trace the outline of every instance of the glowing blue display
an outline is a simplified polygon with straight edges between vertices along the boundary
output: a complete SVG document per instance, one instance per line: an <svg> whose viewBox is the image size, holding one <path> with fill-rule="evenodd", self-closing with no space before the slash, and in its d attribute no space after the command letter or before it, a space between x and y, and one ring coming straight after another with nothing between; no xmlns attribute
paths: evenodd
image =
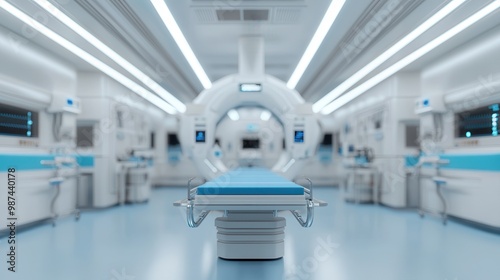
<svg viewBox="0 0 500 280"><path fill-rule="evenodd" d="M204 130L202 131L196 131L196 142L200 143L200 142L204 143L205 141L205 132Z"/></svg>
<svg viewBox="0 0 500 280"><path fill-rule="evenodd" d="M294 142L297 143L303 143L304 141L304 131L302 130L296 130L294 134Z"/></svg>
<svg viewBox="0 0 500 280"><path fill-rule="evenodd" d="M465 137L469 138L474 137L491 136L498 137L498 124L500 108L500 104L493 104L491 105L476 109L459 113L456 115L457 119L457 127L458 137Z"/></svg>
<svg viewBox="0 0 500 280"><path fill-rule="evenodd" d="M240 84L240 92L261 92L262 90L262 85L259 83L246 83L244 84Z"/></svg>
<svg viewBox="0 0 500 280"><path fill-rule="evenodd" d="M37 137L38 131L38 114L21 108L11 107L0 103L0 135L5 135L27 137Z"/></svg>
<svg viewBox="0 0 500 280"><path fill-rule="evenodd" d="M248 131L246 132L258 132L260 127L259 126L258 124L254 124L250 123L251 124L247 124L246 130Z"/></svg>

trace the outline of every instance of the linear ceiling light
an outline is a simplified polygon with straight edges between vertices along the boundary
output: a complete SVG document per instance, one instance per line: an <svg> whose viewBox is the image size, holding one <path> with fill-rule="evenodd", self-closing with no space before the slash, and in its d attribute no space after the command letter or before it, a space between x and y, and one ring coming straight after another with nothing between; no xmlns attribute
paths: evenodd
<svg viewBox="0 0 500 280"><path fill-rule="evenodd" d="M29 16L5 1L0 1L0 7L24 23L58 44L96 68L137 94L169 114L176 114L177 110L172 106L156 95L150 92L142 87L119 72L90 54L81 49L58 34L48 28Z"/></svg>
<svg viewBox="0 0 500 280"><path fill-rule="evenodd" d="M195 55L183 34L169 9L164 0L150 0L165 25L175 41L181 51L196 75L205 89L211 88L212 84L206 73Z"/></svg>
<svg viewBox="0 0 500 280"><path fill-rule="evenodd" d="M313 105L313 111L317 113L323 109L328 104L340 96L366 76L389 59L394 55L413 41L418 37L440 21L465 2L467 0L454 0L440 10L411 32L404 37L372 61L362 68L327 94L315 103Z"/></svg>
<svg viewBox="0 0 500 280"><path fill-rule="evenodd" d="M319 48L328 32L336 19L340 11L345 4L346 0L332 0L332 1L314 35L295 69L287 83L287 87L291 89L295 88Z"/></svg>
<svg viewBox="0 0 500 280"><path fill-rule="evenodd" d="M32 0L35 2L53 16L98 49L128 72L169 103L180 112L185 112L186 106L174 96L140 70L110 48L69 17L46 0Z"/></svg>
<svg viewBox="0 0 500 280"><path fill-rule="evenodd" d="M441 35L404 58L357 87L334 101L325 107L320 113L329 114L346 104L381 82L399 71L410 64L434 49L461 32L488 15L500 8L500 0L495 0L495 1L461 22Z"/></svg>

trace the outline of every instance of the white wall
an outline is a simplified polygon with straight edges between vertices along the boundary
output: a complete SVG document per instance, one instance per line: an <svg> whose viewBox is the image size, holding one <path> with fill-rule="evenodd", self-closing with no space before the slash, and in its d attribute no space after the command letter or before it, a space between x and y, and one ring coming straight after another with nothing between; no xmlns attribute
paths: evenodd
<svg viewBox="0 0 500 280"><path fill-rule="evenodd" d="M60 59L48 51L0 26L0 56L3 60L0 64L0 102L9 105L23 108L39 112L39 139L7 136L0 136L0 154L48 154L54 148L62 144L56 143L52 130L53 114L47 113L46 109L52 101L58 98L74 97L76 93L77 72L75 68ZM55 193L54 187L49 186L48 180L56 175L54 170L21 171L17 173L19 178L16 192L18 204L17 213L19 217L18 225L50 217L50 202ZM75 209L76 184L74 179L68 179L62 185L62 190L56 207L58 214L65 214ZM1 191L0 196L0 207L6 210L6 191ZM6 183L6 170L0 170L0 179ZM75 125L74 119L70 119L68 125L74 129ZM72 141L68 140L64 142L64 146L72 145ZM4 221L6 212L2 210L0 217ZM4 229L5 225L0 225L0 230Z"/></svg>
<svg viewBox="0 0 500 280"><path fill-rule="evenodd" d="M498 53L500 46L500 27L497 27L477 37L437 60L422 71L422 97L432 96L436 101L441 102L443 131L442 139L438 140L433 143L442 154L449 155L458 154L462 155L495 154L500 153L500 137L480 137L468 139L460 139L455 137L455 112L461 112L500 102L500 57ZM451 215L496 227L500 227L500 190L497 185L500 180L500 173L491 171L441 169L441 175L447 178L448 182L444 189L444 195L448 203L448 210ZM442 206L435 192L435 183L429 179L422 179L423 205L428 210L441 211ZM427 175L436 175L435 170L427 168L422 171Z"/></svg>
<svg viewBox="0 0 500 280"><path fill-rule="evenodd" d="M438 101L442 103L442 109L447 112L443 114L444 126L443 138L439 144L442 148L453 149L457 143L454 130L455 120L453 111L465 111L488 105L500 101L500 57L497 52L500 47L500 27L496 27L455 50L427 67L422 72L422 97L432 96ZM486 138L480 138L478 147L483 146L500 145L499 141L492 141ZM446 98L451 102L445 102Z"/></svg>
<svg viewBox="0 0 500 280"><path fill-rule="evenodd" d="M92 190L93 206L98 207L107 207L123 201L125 175L128 171L130 157L139 151L141 155L151 154L153 158L153 164L161 163L165 156L160 153L155 153L151 147L152 132L155 132L155 138L162 133L162 121L168 115L112 79L100 73L79 73L78 93L84 107L82 113L78 117L78 125L84 127L93 126L93 147L78 148L81 153L89 153L95 157L95 165L92 171L94 177ZM153 166L147 176L156 177L157 168ZM160 149L165 147L165 143L157 140L158 146L153 149Z"/></svg>
<svg viewBox="0 0 500 280"><path fill-rule="evenodd" d="M470 87L477 87L493 79L499 79L500 71L500 57L497 52L500 47L500 27L497 27L485 33L462 45L453 51L441 58L422 70L422 93L426 95L442 95L458 89ZM484 92L477 92L484 95Z"/></svg>
<svg viewBox="0 0 500 280"><path fill-rule="evenodd" d="M380 185L382 191L381 202L394 207L405 207L407 194L406 181L406 173L404 168L405 156L417 153L417 148L407 147L405 139L405 126L418 123L418 118L414 113L414 103L420 92L420 78L419 73L408 72L410 73L400 73L391 77L373 88L337 111L330 118L336 122L335 129L340 135L344 157L341 164L334 169L338 177L345 177L352 173L352 169L342 167L354 164L353 154L348 154L348 149L350 145L356 149L369 148L373 149L375 158L373 165L381 176ZM381 128L376 128L377 121L381 124Z"/></svg>
<svg viewBox="0 0 500 280"><path fill-rule="evenodd" d="M53 54L10 31L0 26L0 54L2 58L0 65L0 102L10 105L29 109L33 109L40 112L40 123L41 127L39 136L40 146L46 147L50 147L54 141L52 133L52 114L48 114L45 110L54 99L61 98L72 97L76 96L77 71L74 67L60 59Z"/></svg>

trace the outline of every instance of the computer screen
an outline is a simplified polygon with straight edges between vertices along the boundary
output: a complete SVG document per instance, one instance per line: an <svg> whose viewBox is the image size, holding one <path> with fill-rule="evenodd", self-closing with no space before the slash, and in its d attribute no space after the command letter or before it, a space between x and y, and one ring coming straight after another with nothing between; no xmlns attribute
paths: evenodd
<svg viewBox="0 0 500 280"><path fill-rule="evenodd" d="M242 139L242 145L243 149L259 149L260 147L260 140L258 139Z"/></svg>
<svg viewBox="0 0 500 280"><path fill-rule="evenodd" d="M203 130L197 130L196 133L196 139L195 139L197 143L204 143L206 139L204 138L206 138L205 131Z"/></svg>
<svg viewBox="0 0 500 280"><path fill-rule="evenodd" d="M297 143L303 143L304 141L304 131L302 130L295 130L294 135L294 142Z"/></svg>
<svg viewBox="0 0 500 280"><path fill-rule="evenodd" d="M456 128L457 137L464 138L487 136L498 136L498 122L500 111L500 104L492 104L484 107L456 114L456 120L457 130Z"/></svg>
<svg viewBox="0 0 500 280"><path fill-rule="evenodd" d="M33 111L10 106L4 104L0 104L0 135L18 136L25 137L38 137L38 113Z"/></svg>
<svg viewBox="0 0 500 280"><path fill-rule="evenodd" d="M153 149L155 148L155 132L150 132L150 148Z"/></svg>
<svg viewBox="0 0 500 280"><path fill-rule="evenodd" d="M333 142L333 135L330 133L326 133L328 134L324 134L323 141L322 139L321 146L332 146Z"/></svg>
<svg viewBox="0 0 500 280"><path fill-rule="evenodd" d="M240 92L261 92L262 90L262 84L258 83L243 83L239 85Z"/></svg>
<svg viewBox="0 0 500 280"><path fill-rule="evenodd" d="M179 146L180 144L180 142L178 138L177 134L173 133L169 133L167 136L168 146Z"/></svg>

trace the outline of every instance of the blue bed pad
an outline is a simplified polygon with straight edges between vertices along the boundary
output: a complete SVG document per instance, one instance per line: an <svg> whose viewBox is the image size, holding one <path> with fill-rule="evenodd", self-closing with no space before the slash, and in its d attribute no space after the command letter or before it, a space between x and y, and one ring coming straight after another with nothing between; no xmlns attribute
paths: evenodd
<svg viewBox="0 0 500 280"><path fill-rule="evenodd" d="M217 178L210 182L215 182L223 184L227 182L231 182L236 183L240 182L244 183L255 182L266 182L285 183L289 183L290 181L284 178L279 177L267 176L229 176L225 177L221 177Z"/></svg>
<svg viewBox="0 0 500 280"><path fill-rule="evenodd" d="M222 177L227 176L233 177L231 176L244 176L248 177L253 176L261 176L272 177L281 178L285 178L267 169L259 168L238 168L229 171L220 176Z"/></svg>
<svg viewBox="0 0 500 280"><path fill-rule="evenodd" d="M198 187L197 192L198 195L303 195L304 193L303 187L293 183L254 182L255 183L241 183L223 184L223 185L212 182L209 182Z"/></svg>
<svg viewBox="0 0 500 280"><path fill-rule="evenodd" d="M240 168L231 171L217 178L198 187L197 192L198 195L303 195L304 191L303 187L292 182L266 169L254 168Z"/></svg>

